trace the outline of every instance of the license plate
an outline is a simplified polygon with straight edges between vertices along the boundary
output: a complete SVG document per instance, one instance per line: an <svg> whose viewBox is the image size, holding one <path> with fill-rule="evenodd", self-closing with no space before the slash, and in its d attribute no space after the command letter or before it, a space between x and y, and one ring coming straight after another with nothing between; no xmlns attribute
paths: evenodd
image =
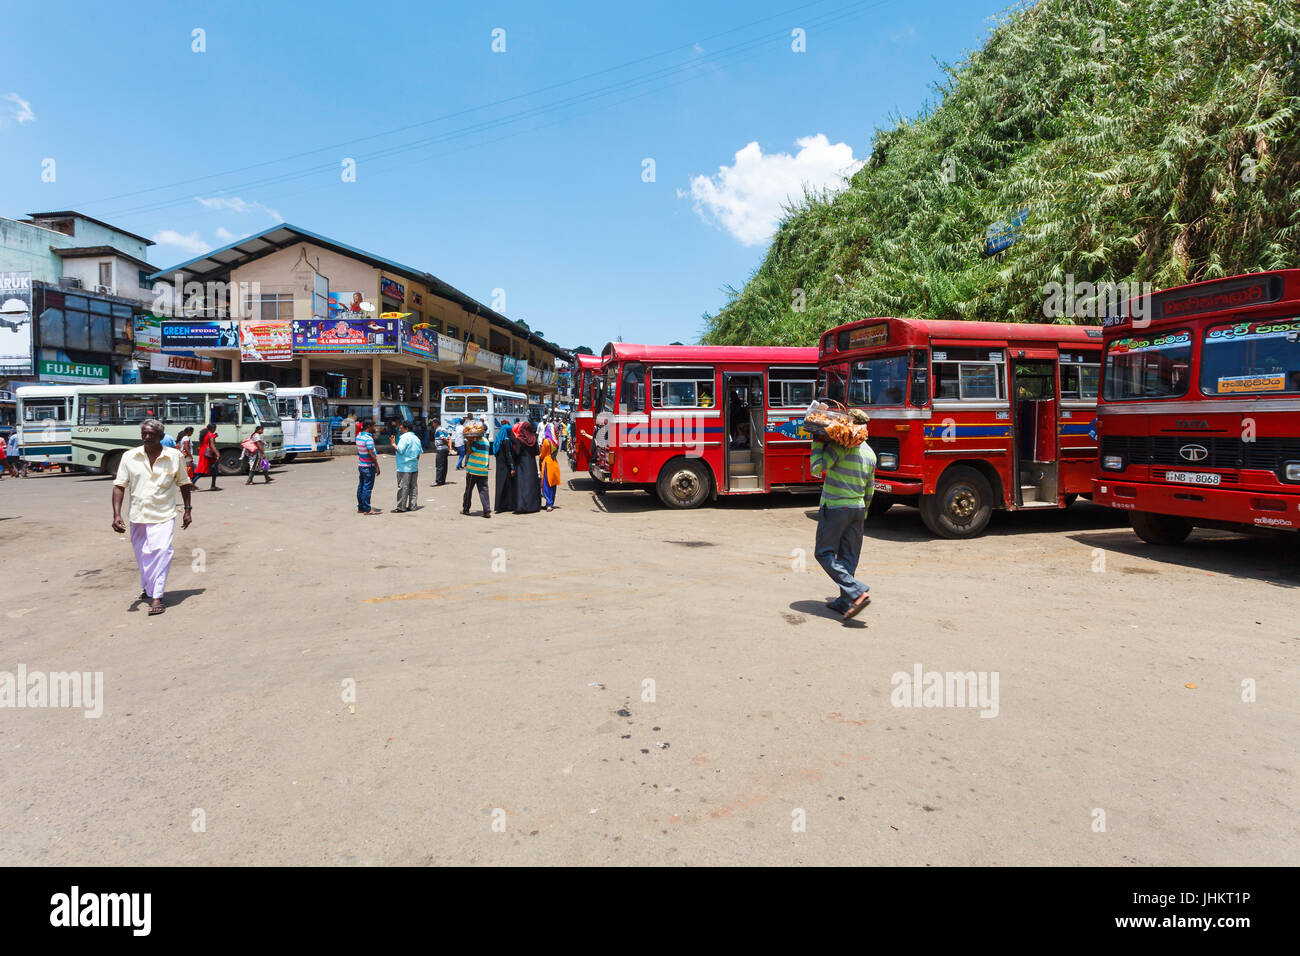
<svg viewBox="0 0 1300 956"><path fill-rule="evenodd" d="M1165 476L1167 482L1172 482L1196 485L1217 486L1221 481L1221 475L1214 473L1168 471Z"/></svg>

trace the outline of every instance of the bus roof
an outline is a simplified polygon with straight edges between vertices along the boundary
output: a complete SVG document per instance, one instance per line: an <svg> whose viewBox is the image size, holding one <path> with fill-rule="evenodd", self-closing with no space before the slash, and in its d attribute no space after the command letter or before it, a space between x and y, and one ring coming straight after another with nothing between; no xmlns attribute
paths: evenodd
<svg viewBox="0 0 1300 956"><path fill-rule="evenodd" d="M1257 316L1280 310L1294 310L1296 300L1300 298L1300 269L1285 269L1226 277L1163 289L1152 293L1145 307L1147 323L1136 328L1154 327L1158 329L1204 317L1220 320L1230 315ZM1133 319L1138 310L1133 307L1138 298L1123 303L1117 314L1106 316L1103 322L1108 334L1117 333L1129 334L1134 328Z"/></svg>
<svg viewBox="0 0 1300 956"><path fill-rule="evenodd" d="M71 397L79 386L70 384L57 385L53 384L35 384L19 386L16 391L16 395L19 400L46 397Z"/></svg>
<svg viewBox="0 0 1300 956"><path fill-rule="evenodd" d="M490 393L494 395L521 399L526 398L526 394L490 386L466 385L456 385L454 386L445 386L442 390L442 394L486 394Z"/></svg>
<svg viewBox="0 0 1300 956"><path fill-rule="evenodd" d="M277 386L275 390L278 397L296 397L304 395L311 395L324 398L328 398L328 393L326 388L322 386L287 387Z"/></svg>
<svg viewBox="0 0 1300 956"><path fill-rule="evenodd" d="M619 342L607 344L602 353L603 359L618 361L712 363L817 364L817 349L813 347L729 346L702 346L643 345Z"/></svg>
<svg viewBox="0 0 1300 956"><path fill-rule="evenodd" d="M575 356L575 364L578 369L588 369L599 368L603 361L601 356L579 354Z"/></svg>
<svg viewBox="0 0 1300 956"><path fill-rule="evenodd" d="M273 393L277 390L274 384L268 381L250 381L248 382L227 382L155 383L90 385L73 386L81 393L106 394L178 394L226 392L247 393L258 392Z"/></svg>

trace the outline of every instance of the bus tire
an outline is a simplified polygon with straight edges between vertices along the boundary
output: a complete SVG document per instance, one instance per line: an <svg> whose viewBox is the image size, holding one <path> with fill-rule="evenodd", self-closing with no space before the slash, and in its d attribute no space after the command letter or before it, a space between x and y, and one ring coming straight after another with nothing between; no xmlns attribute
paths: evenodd
<svg viewBox="0 0 1300 956"><path fill-rule="evenodd" d="M886 514L896 502L892 496L885 494L873 495L868 508L868 516L873 517L877 517Z"/></svg>
<svg viewBox="0 0 1300 956"><path fill-rule="evenodd" d="M293 462L297 457L297 453L296 452L292 453L286 453L283 458L283 463L287 464Z"/></svg>
<svg viewBox="0 0 1300 956"><path fill-rule="evenodd" d="M591 474L590 479L592 481L594 493L603 496L609 489L609 485L605 482Z"/></svg>
<svg viewBox="0 0 1300 956"><path fill-rule="evenodd" d="M1174 545L1182 543L1188 536L1193 526L1181 517L1146 512L1134 511L1129 514L1132 528L1140 538L1150 544L1159 545Z"/></svg>
<svg viewBox="0 0 1300 956"><path fill-rule="evenodd" d="M1068 493L1065 495L1064 506L1065 508L1069 508L1076 502L1079 497L1078 493Z"/></svg>
<svg viewBox="0 0 1300 956"><path fill-rule="evenodd" d="M685 458L676 458L667 463L661 471L656 486L657 495L667 507L681 509L690 509L698 507L708 499L711 489L710 479L707 469L698 461Z"/></svg>
<svg viewBox="0 0 1300 956"><path fill-rule="evenodd" d="M977 470L968 466L956 465L947 469L941 476L934 494L920 496L919 506L924 523L935 535L950 539L972 538L982 534L990 521L993 502L992 489L987 479Z"/></svg>
<svg viewBox="0 0 1300 956"><path fill-rule="evenodd" d="M220 449L218 465L219 473L224 476L233 476L241 474L242 449L238 446Z"/></svg>
<svg viewBox="0 0 1300 956"><path fill-rule="evenodd" d="M114 451L106 454L103 459L102 466L102 473L111 476L115 476L118 470L123 453L120 451Z"/></svg>

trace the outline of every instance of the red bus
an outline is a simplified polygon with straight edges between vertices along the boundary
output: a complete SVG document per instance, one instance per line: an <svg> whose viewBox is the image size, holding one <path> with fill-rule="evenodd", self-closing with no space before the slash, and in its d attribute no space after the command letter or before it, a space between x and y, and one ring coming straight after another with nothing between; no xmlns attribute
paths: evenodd
<svg viewBox="0 0 1300 956"><path fill-rule="evenodd" d="M769 347L656 346L610 343L603 351L603 371L597 402L590 474L598 486L640 487L654 492L668 507L692 508L720 495L765 493L777 490L815 490L820 485L810 472L810 439L798 427L814 395L817 373L815 348Z"/></svg>
<svg viewBox="0 0 1300 956"><path fill-rule="evenodd" d="M1300 529L1300 268L1214 280L1160 291L1145 299L1131 300L1118 314L1104 319L1106 353L1099 416L1102 461L1094 485L1094 501L1128 511L1134 531L1148 543L1167 544L1182 542L1194 527Z"/></svg>
<svg viewBox="0 0 1300 956"><path fill-rule="evenodd" d="M877 456L876 486L870 512L879 515L898 502L917 506L928 529L944 538L967 538L983 533L994 509L1066 508L1080 495L1090 493L1097 457L1095 413L1102 330L1078 326L872 318L830 329L821 338L819 394L867 410L872 419L869 442Z"/></svg>
<svg viewBox="0 0 1300 956"><path fill-rule="evenodd" d="M569 453L570 468L576 472L586 472L589 467L592 432L594 428L593 397L602 362L601 358L597 356L578 354L573 369L573 391L572 414L573 438Z"/></svg>

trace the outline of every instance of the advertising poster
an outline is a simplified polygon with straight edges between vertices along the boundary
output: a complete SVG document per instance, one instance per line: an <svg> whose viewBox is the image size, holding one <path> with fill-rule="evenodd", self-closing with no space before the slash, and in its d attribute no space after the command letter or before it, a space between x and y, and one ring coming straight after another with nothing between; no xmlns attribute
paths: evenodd
<svg viewBox="0 0 1300 956"><path fill-rule="evenodd" d="M468 365L476 363L479 350L479 344L472 342L466 342L463 356L463 364Z"/></svg>
<svg viewBox="0 0 1300 956"><path fill-rule="evenodd" d="M150 368L155 371L210 377L214 374L215 363L213 359L185 355L162 353L155 353L150 355Z"/></svg>
<svg viewBox="0 0 1300 956"><path fill-rule="evenodd" d="M150 315L136 315L133 320L134 352L145 356L149 354L161 351L161 321L158 317Z"/></svg>
<svg viewBox="0 0 1300 956"><path fill-rule="evenodd" d="M405 294L403 285L391 279L385 277L381 279L380 287L381 297L385 297L399 303L404 302L405 298Z"/></svg>
<svg viewBox="0 0 1300 956"><path fill-rule="evenodd" d="M366 314L362 307L364 299L362 292L338 292L330 291L328 295L328 304L329 318L343 318L353 316L358 317Z"/></svg>
<svg viewBox="0 0 1300 956"><path fill-rule="evenodd" d="M519 359L516 363L514 371L514 385L527 385L528 364L525 360Z"/></svg>
<svg viewBox="0 0 1300 956"><path fill-rule="evenodd" d="M239 348L239 334L234 320L186 321L163 319L160 323L161 348L164 352L179 350L233 350Z"/></svg>
<svg viewBox="0 0 1300 956"><path fill-rule="evenodd" d="M292 350L296 353L331 353L354 354L394 353L399 350L398 320L348 319L328 321L308 320L296 320L292 322Z"/></svg>
<svg viewBox="0 0 1300 956"><path fill-rule="evenodd" d="M436 334L426 323L417 327L402 321L402 351L411 354L435 361L438 356L438 346Z"/></svg>
<svg viewBox="0 0 1300 956"><path fill-rule="evenodd" d="M39 375L41 383L54 383L85 384L89 383L106 384L110 383L110 370L108 365L74 363L67 361L40 361L39 366Z"/></svg>
<svg viewBox="0 0 1300 956"><path fill-rule="evenodd" d="M241 362L275 362L290 361L292 357L292 323L288 321L258 321L246 320L239 323L239 336L241 355Z"/></svg>
<svg viewBox="0 0 1300 956"><path fill-rule="evenodd" d="M32 299L32 273L28 272L0 272L0 374L11 376L31 375L33 370Z"/></svg>

